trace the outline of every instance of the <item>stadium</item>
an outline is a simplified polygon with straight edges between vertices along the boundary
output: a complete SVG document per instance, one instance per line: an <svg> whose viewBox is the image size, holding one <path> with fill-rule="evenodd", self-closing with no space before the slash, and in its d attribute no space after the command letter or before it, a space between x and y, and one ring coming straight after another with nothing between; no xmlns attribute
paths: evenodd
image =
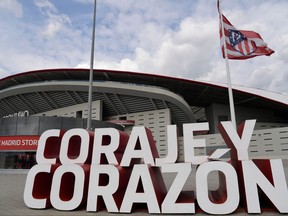
<svg viewBox="0 0 288 216"><path fill-rule="evenodd" d="M92 128L103 128L112 127L130 133L133 126L144 126L150 129L153 135L160 157L167 155L166 130L166 125L176 125L179 137L178 144L180 149L177 161L183 161L183 124L190 123L209 122L209 131L204 131L194 136L206 140L206 147L198 148L196 154L204 155L218 148L223 148L227 146L218 132L217 126L220 121L230 121L229 103L227 85L172 77L124 71L102 70L96 69L93 74L92 117ZM4 78L0 80L0 169L28 169L35 164L35 154L37 147L37 142L41 134L48 129L55 129L68 130L72 128L86 128L87 123L87 112L89 69L47 69L21 73ZM249 119L256 119L257 121L249 147L249 158L288 158L288 97L282 94L240 86L233 85L233 92L237 124Z"/></svg>

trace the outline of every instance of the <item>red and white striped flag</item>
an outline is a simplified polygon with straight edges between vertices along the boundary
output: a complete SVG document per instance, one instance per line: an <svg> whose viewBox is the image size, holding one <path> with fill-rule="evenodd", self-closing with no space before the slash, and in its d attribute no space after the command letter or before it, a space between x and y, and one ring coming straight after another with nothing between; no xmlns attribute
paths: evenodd
<svg viewBox="0 0 288 216"><path fill-rule="evenodd" d="M218 1L218 8L220 19L220 37L222 53L225 59L224 49L224 45L222 35L221 15L222 15L224 30L226 46L226 50L228 59L242 60L254 57L263 55L270 56L274 51L266 46L267 45L263 40L259 34L253 31L237 30L219 10L219 0Z"/></svg>

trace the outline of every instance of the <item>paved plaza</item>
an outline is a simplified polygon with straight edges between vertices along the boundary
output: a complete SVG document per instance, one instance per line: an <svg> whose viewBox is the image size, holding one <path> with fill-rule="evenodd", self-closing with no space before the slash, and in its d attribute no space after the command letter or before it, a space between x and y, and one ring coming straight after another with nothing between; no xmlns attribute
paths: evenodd
<svg viewBox="0 0 288 216"><path fill-rule="evenodd" d="M43 210L38 210L30 209L24 204L23 197L23 193L27 174L28 170L0 170L0 216L25 215L58 215L65 215L70 216L79 215L83 216L102 215L118 215L114 213L108 213L103 211L99 212L88 212L84 209L73 211L59 211L52 208ZM173 178L166 175L164 177L165 183L168 187ZM288 160L283 160L285 168L286 179L288 179ZM134 213L134 211L132 215L148 215L148 213L138 212ZM267 212L262 215L278 215L278 213L274 212ZM247 213L243 212L236 212L235 215L248 215ZM188 183L185 187L189 188L193 188L193 185ZM212 178L211 182L212 186L216 184ZM206 215L208 214L202 213L198 213L195 215Z"/></svg>

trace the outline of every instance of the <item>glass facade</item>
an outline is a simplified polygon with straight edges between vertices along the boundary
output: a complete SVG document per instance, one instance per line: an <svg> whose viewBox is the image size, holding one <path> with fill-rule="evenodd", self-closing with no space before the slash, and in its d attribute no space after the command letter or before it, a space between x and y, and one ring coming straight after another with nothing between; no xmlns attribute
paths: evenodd
<svg viewBox="0 0 288 216"><path fill-rule="evenodd" d="M6 151L8 152L0 152L0 169L29 169L36 164L36 152L12 152Z"/></svg>

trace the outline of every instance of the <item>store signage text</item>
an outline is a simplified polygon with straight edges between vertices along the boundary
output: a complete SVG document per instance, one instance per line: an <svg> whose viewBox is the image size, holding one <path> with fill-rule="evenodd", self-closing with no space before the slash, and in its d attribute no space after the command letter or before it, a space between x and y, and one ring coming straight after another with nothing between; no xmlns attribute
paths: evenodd
<svg viewBox="0 0 288 216"><path fill-rule="evenodd" d="M28 117L29 115L29 111L27 110L23 111L20 111L16 113L10 114L3 117L4 118L15 117L19 116L17 117Z"/></svg>
<svg viewBox="0 0 288 216"><path fill-rule="evenodd" d="M83 207L88 211L96 212L105 210L109 212L122 213L130 213L144 207L149 213L158 213L173 214L185 213L189 214L203 211L212 214L230 214L240 209L247 209L247 213L261 213L262 199L268 198L271 208L282 213L288 213L288 193L282 161L281 159L248 160L248 148L256 120L247 120L235 130L231 122L221 122L218 129L231 151L231 163L215 160L228 151L219 149L208 156L195 156L195 148L205 146L205 139L195 139L193 134L198 131L209 130L208 123L183 124L184 163L176 163L178 153L177 130L175 125L167 126L167 140L168 152L166 158L159 158L155 143L151 132L143 127L134 127L130 135L112 128L98 128L93 132L89 132L83 129L72 129L65 132L58 130L49 130L43 133L40 138L36 155L37 164L28 172L24 193L24 202L28 207L36 209L44 209L52 206L56 209L68 211ZM196 168L195 175L196 191L181 191L192 170ZM213 172L219 172L219 188L215 191L209 191L208 175ZM170 188L166 189L161 173L175 173L175 178ZM259 192L259 187L263 193Z"/></svg>
<svg viewBox="0 0 288 216"><path fill-rule="evenodd" d="M11 150L15 151L30 150L36 151L37 150L38 142L40 136L36 135L30 135L32 136L25 135L27 136L0 136L0 150Z"/></svg>

